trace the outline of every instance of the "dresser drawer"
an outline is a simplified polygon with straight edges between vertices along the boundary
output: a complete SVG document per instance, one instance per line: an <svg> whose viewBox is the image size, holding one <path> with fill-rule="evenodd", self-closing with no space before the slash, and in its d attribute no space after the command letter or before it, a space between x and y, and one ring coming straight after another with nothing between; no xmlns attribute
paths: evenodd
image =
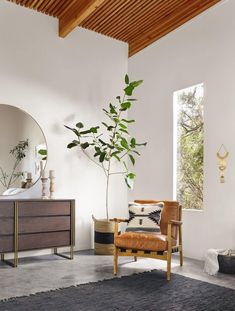
<svg viewBox="0 0 235 311"><path fill-rule="evenodd" d="M70 231L64 231L62 232L38 233L32 234L25 234L19 235L19 251L28 250L40 249L45 248L52 248L56 247L69 246L71 243L71 235Z"/></svg>
<svg viewBox="0 0 235 311"><path fill-rule="evenodd" d="M9 252L13 252L14 250L14 236L0 236L0 253Z"/></svg>
<svg viewBox="0 0 235 311"><path fill-rule="evenodd" d="M70 216L53 216L49 217L19 217L19 234L23 233L44 232L61 231L70 230L71 226L71 221Z"/></svg>
<svg viewBox="0 0 235 311"><path fill-rule="evenodd" d="M70 215L71 213L71 209L70 202L68 201L37 201L39 202L35 201L29 202L31 201L24 202L26 201L22 202L18 201L19 212L19 216L41 216L66 215Z"/></svg>
<svg viewBox="0 0 235 311"><path fill-rule="evenodd" d="M2 201L4 202L0 202L0 217L13 217L14 215L14 202L10 201L12 202L6 202Z"/></svg>
<svg viewBox="0 0 235 311"><path fill-rule="evenodd" d="M14 232L14 219L12 218L0 218L0 235L7 235L12 234L13 236Z"/></svg>

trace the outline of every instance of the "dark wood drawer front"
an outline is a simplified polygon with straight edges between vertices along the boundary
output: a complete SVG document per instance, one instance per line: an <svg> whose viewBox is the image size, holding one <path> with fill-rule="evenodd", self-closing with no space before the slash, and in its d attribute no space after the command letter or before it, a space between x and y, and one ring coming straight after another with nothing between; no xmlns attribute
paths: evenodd
<svg viewBox="0 0 235 311"><path fill-rule="evenodd" d="M59 200L22 199L18 200L8 200L4 199L0 201L0 254L15 252L17 256L18 251L22 251L37 250L47 248L71 247L71 253L75 243L74 239L75 235L75 201L63 199ZM15 257L14 265L17 266L16 256Z"/></svg>
<svg viewBox="0 0 235 311"><path fill-rule="evenodd" d="M14 202L0 202L0 217L13 217L14 215Z"/></svg>
<svg viewBox="0 0 235 311"><path fill-rule="evenodd" d="M64 231L62 232L41 233L32 234L20 235L19 238L19 251L28 250L40 249L45 248L51 248L63 246L69 246L71 242L70 237L70 231Z"/></svg>
<svg viewBox="0 0 235 311"><path fill-rule="evenodd" d="M0 235L7 235L12 234L13 236L14 232L14 219L12 218L0 218Z"/></svg>
<svg viewBox="0 0 235 311"><path fill-rule="evenodd" d="M3 252L1 253L8 252L13 252L14 250L14 236L0 236L0 253Z"/></svg>
<svg viewBox="0 0 235 311"><path fill-rule="evenodd" d="M70 216L55 216L50 217L20 217L19 220L19 234L24 233L31 233L44 232L61 231L70 230Z"/></svg>
<svg viewBox="0 0 235 311"><path fill-rule="evenodd" d="M44 201L32 202L28 201L30 202L20 202L18 203L19 209L19 216L41 216L66 215L70 215L71 213L70 206L70 202L68 201L57 202L57 201L53 202L49 201L50 202Z"/></svg>

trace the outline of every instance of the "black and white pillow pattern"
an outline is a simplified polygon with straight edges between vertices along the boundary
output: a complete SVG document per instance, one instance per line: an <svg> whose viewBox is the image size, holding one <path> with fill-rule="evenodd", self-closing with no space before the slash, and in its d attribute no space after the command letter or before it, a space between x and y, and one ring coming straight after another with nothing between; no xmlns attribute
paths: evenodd
<svg viewBox="0 0 235 311"><path fill-rule="evenodd" d="M164 206L163 202L147 204L141 204L133 202L129 202L129 219L126 230L128 232L132 231L145 232L160 232L160 227L161 213Z"/></svg>

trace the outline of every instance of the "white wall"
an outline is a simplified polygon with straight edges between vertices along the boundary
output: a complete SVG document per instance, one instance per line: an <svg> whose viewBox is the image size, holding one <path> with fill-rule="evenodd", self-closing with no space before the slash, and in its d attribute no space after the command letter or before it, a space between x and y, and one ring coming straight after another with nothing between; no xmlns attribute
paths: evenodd
<svg viewBox="0 0 235 311"><path fill-rule="evenodd" d="M83 29L77 29L65 39L59 39L58 34L58 23L56 19L13 4L6 1L0 1L0 102L19 107L33 116L41 126L47 139L49 154L48 169L56 170L56 194L58 198L73 198L77 199L76 210L77 214L76 229L76 249L86 249L92 246L92 228L91 213L100 218L105 216L105 201L104 194L105 182L102 172L75 150L71 151L66 149L66 145L74 136L63 127L64 124L71 125L80 120L89 125L96 125L103 117L101 108L105 107L122 89L124 75L127 71L127 45L123 43ZM113 181L111 211L110 216L121 217L126 209L127 193L125 183L118 183L116 176ZM40 183L20 196L29 198L40 197Z"/></svg>
<svg viewBox="0 0 235 311"><path fill-rule="evenodd" d="M173 91L203 82L205 86L205 140L204 211L183 211L184 250L187 257L202 258L206 249L211 248L235 248L235 138L235 45L235 21L234 17L235 0L223 1L183 26L131 58L129 64L129 72L131 76L140 79L144 79L144 83L137 92L141 103L135 107L131 117L135 118L140 126L136 128L135 134L144 140L148 141L149 145L137 165L137 180L135 190L130 194L130 198L146 198L173 199ZM216 156L216 152L223 142L230 153L228 165L225 175L226 180L225 184L220 184Z"/></svg>

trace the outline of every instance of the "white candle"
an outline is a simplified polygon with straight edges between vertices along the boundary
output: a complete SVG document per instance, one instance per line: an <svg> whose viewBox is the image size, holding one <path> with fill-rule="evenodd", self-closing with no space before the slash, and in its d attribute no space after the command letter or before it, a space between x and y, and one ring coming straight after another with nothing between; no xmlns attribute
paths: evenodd
<svg viewBox="0 0 235 311"><path fill-rule="evenodd" d="M49 172L49 176L50 178L54 178L55 176L55 171L54 170L50 170Z"/></svg>
<svg viewBox="0 0 235 311"><path fill-rule="evenodd" d="M27 179L32 179L32 173L31 172L27 172Z"/></svg>
<svg viewBox="0 0 235 311"><path fill-rule="evenodd" d="M47 173L44 169L42 172L42 178L47 178Z"/></svg>

